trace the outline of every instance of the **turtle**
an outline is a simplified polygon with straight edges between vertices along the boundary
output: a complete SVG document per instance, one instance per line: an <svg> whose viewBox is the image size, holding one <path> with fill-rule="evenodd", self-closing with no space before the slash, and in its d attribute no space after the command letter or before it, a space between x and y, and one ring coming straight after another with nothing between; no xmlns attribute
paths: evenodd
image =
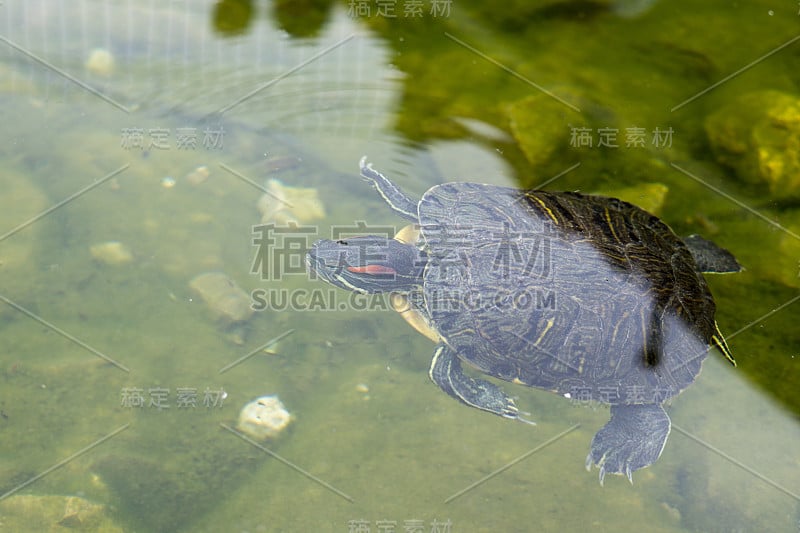
<svg viewBox="0 0 800 533"><path fill-rule="evenodd" d="M397 215L412 222L393 239L381 234L315 242L306 255L308 270L330 285L362 293L391 293L393 305L414 327L436 343L428 377L443 391L461 403L499 416L531 423L500 385L465 372L462 364L497 380L549 391L574 400L609 404L611 418L593 437L585 463L587 470L597 466L601 485L606 474L626 475L632 483L632 472L653 464L660 457L672 425L663 405L695 381L709 350L716 348L733 365L737 364L715 320L716 305L702 273L732 273L743 269L731 252L695 234L682 240L659 218L630 203L615 198L580 193L527 190L470 182L452 182L432 186L416 201L362 158L359 171Z"/></svg>

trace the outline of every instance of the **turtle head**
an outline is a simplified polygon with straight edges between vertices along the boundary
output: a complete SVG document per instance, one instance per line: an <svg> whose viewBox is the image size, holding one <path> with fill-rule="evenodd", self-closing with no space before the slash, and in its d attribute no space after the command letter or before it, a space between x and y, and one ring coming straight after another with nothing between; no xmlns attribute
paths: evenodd
<svg viewBox="0 0 800 533"><path fill-rule="evenodd" d="M315 243L307 254L306 260L309 270L327 282L341 288L364 293L395 292L409 292L422 285L422 276L427 259L424 253L414 245L378 236L360 236L339 240L321 240Z"/></svg>

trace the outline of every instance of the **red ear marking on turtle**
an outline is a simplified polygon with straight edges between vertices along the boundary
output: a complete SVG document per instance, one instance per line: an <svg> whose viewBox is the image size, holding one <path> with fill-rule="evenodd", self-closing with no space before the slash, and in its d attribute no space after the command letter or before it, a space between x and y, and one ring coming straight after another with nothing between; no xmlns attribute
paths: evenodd
<svg viewBox="0 0 800 533"><path fill-rule="evenodd" d="M389 274L397 274L396 270L390 267L378 265L365 265L367 266L355 267L347 267L347 271L354 273L360 273L372 275Z"/></svg>

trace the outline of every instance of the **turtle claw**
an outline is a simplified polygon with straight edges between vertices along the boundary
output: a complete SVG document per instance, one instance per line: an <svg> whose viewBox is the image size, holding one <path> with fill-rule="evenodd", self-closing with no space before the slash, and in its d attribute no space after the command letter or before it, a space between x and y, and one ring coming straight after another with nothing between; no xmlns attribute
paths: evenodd
<svg viewBox="0 0 800 533"><path fill-rule="evenodd" d="M597 465L599 468L599 482L601 486L604 486L604 479L607 473L620 474L624 473L610 470L607 470L604 464L605 460L605 456L598 461ZM633 484L631 464L625 464L624 474L632 485ZM590 471L594 463L591 452L589 453L585 464L587 471Z"/></svg>
<svg viewBox="0 0 800 533"><path fill-rule="evenodd" d="M524 416L529 416L532 414L530 412L520 411L516 406L515 400L511 398L507 398L506 404L503 410L502 415L503 417L515 420L531 425L538 425L533 421L522 417Z"/></svg>
<svg viewBox="0 0 800 533"><path fill-rule="evenodd" d="M538 425L533 421L518 415L530 416L532 414L529 412L519 411L517 416L514 418L519 421L530 425L534 426Z"/></svg>
<svg viewBox="0 0 800 533"><path fill-rule="evenodd" d="M630 463L625 463L625 468L618 471L606 469L606 459L609 455L605 453L596 461L596 463L591 451L586 456L586 460L584 464L587 472L592 472L592 465L596 465L600 470L599 476L600 480L600 485L602 488L607 473L614 474L624 474L633 486L633 471Z"/></svg>
<svg viewBox="0 0 800 533"><path fill-rule="evenodd" d="M606 470L604 464L606 456L604 455L595 462L592 452L590 451L586 458L585 463L585 467L588 473L592 470L592 466L596 464L599 468L599 482L602 487L604 485L604 481Z"/></svg>
<svg viewBox="0 0 800 533"><path fill-rule="evenodd" d="M600 466L599 471L599 482L602 488L604 485L604 480L606 472L605 466ZM631 485L633 485L632 472L630 465L626 465L625 474Z"/></svg>

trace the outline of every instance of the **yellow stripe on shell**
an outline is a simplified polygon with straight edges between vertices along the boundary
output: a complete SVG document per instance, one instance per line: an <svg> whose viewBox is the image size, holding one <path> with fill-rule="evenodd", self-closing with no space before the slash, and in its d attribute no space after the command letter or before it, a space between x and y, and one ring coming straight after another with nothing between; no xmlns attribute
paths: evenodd
<svg viewBox="0 0 800 533"><path fill-rule="evenodd" d="M542 199L538 198L535 194L529 192L528 197L532 199L538 203L548 216L556 224L560 224L557 218L553 212Z"/></svg>

